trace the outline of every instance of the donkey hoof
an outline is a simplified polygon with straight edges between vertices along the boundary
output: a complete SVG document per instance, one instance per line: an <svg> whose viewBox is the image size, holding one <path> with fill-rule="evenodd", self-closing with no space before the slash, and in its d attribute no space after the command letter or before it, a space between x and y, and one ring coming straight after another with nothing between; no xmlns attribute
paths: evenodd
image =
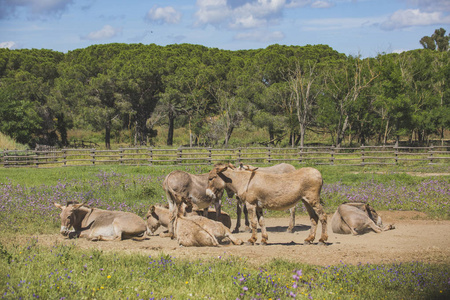
<svg viewBox="0 0 450 300"><path fill-rule="evenodd" d="M246 245L254 245L256 241L257 240L249 239L246 243Z"/></svg>

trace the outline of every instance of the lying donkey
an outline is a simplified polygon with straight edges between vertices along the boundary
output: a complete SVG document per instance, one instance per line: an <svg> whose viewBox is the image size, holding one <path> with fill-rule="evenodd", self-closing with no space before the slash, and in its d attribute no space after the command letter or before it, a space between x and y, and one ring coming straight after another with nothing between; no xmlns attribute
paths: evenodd
<svg viewBox="0 0 450 300"><path fill-rule="evenodd" d="M178 208L178 211L176 219L174 223L174 227L176 231L176 237L180 246L190 247L191 246L219 246L222 241L227 238L235 245L239 245L243 244L243 241L233 236L229 228L222 223L198 215L184 216L182 209ZM188 208L191 203L188 200Z"/></svg>
<svg viewBox="0 0 450 300"><path fill-rule="evenodd" d="M91 241L105 241L120 240L130 238L137 240L142 240L147 238L147 234L148 228L144 220L140 217L133 213L118 211L111 211L94 208L89 207L83 203L73 202L68 202L66 206L54 203L57 208L61 209L61 228L60 233L71 238L81 237ZM75 231L68 231L72 226Z"/></svg>
<svg viewBox="0 0 450 300"><path fill-rule="evenodd" d="M339 206L332 218L331 222L332 232L340 234L349 234L358 235L373 231L377 233L388 230L395 229L394 224L383 226L381 218L378 214L369 204L354 202L352 203L344 203Z"/></svg>
<svg viewBox="0 0 450 300"><path fill-rule="evenodd" d="M151 232L153 233L161 226L168 228L170 220L170 212L168 206L158 205L151 205L146 215L147 225ZM231 219L228 213L221 211L220 218L220 222L223 223L226 227L231 228ZM204 214L204 210L193 210L189 211L186 211L186 216L195 216ZM208 213L207 218L215 221L216 216L216 212L214 209L210 209L206 212ZM189 210L190 208L186 209Z"/></svg>

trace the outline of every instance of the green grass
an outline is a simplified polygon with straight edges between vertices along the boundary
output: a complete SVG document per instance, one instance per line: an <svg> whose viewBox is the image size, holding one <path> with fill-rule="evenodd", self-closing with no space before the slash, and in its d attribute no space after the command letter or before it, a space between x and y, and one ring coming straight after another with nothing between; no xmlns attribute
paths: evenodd
<svg viewBox="0 0 450 300"><path fill-rule="evenodd" d="M0 296L5 299L198 299L289 299L294 298L303 299L447 299L450 295L448 266L430 265L417 262L379 265L342 265L321 267L278 259L262 265L254 265L239 257L228 256L192 261L173 258L163 253L155 257L138 254L107 253L97 250L81 250L73 245L56 245L52 247L37 246L33 237L26 246L0 246Z"/></svg>

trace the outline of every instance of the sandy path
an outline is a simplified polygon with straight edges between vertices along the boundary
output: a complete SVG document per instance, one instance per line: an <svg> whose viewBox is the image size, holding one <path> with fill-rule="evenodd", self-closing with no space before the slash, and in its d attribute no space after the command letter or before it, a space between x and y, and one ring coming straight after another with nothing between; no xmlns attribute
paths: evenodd
<svg viewBox="0 0 450 300"><path fill-rule="evenodd" d="M450 221L425 220L422 214L414 212L379 212L383 217L383 223L388 224L395 223L396 229L378 234L370 233L361 236L343 235L334 234L329 226L329 245L325 246L314 245L304 245L303 240L307 237L309 230L309 219L305 216L299 216L296 221L297 225L294 233L285 233L288 222L288 218L270 218L265 220L269 235L269 245L240 246L228 245L220 247L180 248L175 240L153 236L148 240L140 242L129 240L118 242L89 242L83 239L77 240L68 240L57 234L39 236L39 243L49 245L57 243L69 244L74 243L81 248L92 248L107 251L118 251L132 253L138 252L146 255L157 256L162 252L174 257L190 259L225 256L229 255L245 257L249 262L256 263L266 262L274 258L278 258L324 266L337 264L380 263L415 261L450 264ZM242 232L236 235L245 241L250 237L250 233ZM258 243L261 237L258 233Z"/></svg>

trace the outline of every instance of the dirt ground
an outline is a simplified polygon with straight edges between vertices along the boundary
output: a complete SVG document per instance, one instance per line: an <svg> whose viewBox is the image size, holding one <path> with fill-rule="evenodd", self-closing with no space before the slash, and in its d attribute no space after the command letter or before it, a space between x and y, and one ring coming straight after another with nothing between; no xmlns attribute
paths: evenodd
<svg viewBox="0 0 450 300"><path fill-rule="evenodd" d="M314 244L305 246L304 240L308 235L310 227L308 216L297 216L295 233L286 233L289 218L269 218L265 220L269 236L269 244L265 246L258 244L252 246L248 245L237 246L229 245L218 247L179 247L175 240L153 236L148 240L140 241L127 240L118 242L89 242L83 239L75 240L69 240L58 234L39 236L39 244L51 245L76 243L78 247L86 249L91 248L105 251L118 251L128 253L138 253L154 256L164 253L176 258L187 259L234 256L245 257L247 261L258 264L269 261L275 258L280 258L292 261L324 266L342 264L374 263L409 262L414 261L450 264L450 221L442 221L426 219L425 215L417 212L386 211L379 212L383 219L384 224L395 224L395 230L379 233L369 233L361 236L343 235L334 234L328 224L329 240L326 246ZM242 227L241 232L235 235L245 241L250 238L250 233L244 232ZM258 232L258 243L262 237ZM332 214L327 217L331 221ZM320 235L320 225L317 231ZM233 220L232 229L236 221ZM159 229L156 233L163 231Z"/></svg>

